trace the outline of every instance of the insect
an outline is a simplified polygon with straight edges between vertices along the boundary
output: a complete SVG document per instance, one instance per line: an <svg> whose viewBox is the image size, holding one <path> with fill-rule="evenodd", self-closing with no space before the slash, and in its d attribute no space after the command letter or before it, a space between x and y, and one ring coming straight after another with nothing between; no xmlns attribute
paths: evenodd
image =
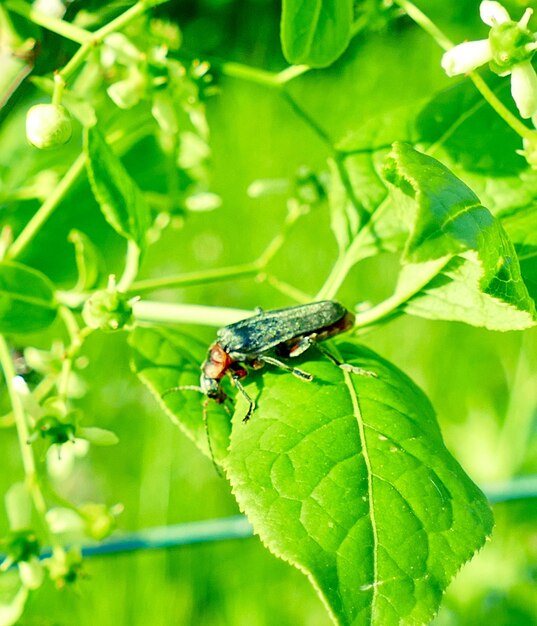
<svg viewBox="0 0 537 626"><path fill-rule="evenodd" d="M206 360L201 365L200 386L186 386L176 387L170 390L196 390L218 403L223 403L227 397L222 388L222 379L228 374L236 387L248 403L248 410L242 422L247 422L255 409L255 402L247 393L241 382L248 374L247 366L257 370L268 364L284 369L301 379L310 382L314 377L309 373L285 363L281 358L292 358L301 355L313 345L340 368L360 375L377 376L372 372L341 362L318 343L352 328L355 316L336 301L321 301L308 304L270 311L258 310L256 315L221 328L217 333L217 340L210 346Z"/></svg>

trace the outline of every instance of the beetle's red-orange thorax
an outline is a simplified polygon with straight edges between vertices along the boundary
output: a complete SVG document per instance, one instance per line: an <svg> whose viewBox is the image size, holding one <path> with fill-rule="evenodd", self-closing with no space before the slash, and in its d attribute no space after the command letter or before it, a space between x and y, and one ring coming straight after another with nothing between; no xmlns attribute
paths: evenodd
<svg viewBox="0 0 537 626"><path fill-rule="evenodd" d="M224 375L233 361L229 355L228 355L217 341L210 347L206 361L203 363L202 368L203 375L208 378L215 380L220 380Z"/></svg>

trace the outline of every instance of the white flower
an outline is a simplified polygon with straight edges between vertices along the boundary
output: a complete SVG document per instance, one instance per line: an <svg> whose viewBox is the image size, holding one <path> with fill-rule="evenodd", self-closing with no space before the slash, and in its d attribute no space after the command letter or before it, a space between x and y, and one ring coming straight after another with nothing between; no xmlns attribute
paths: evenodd
<svg viewBox="0 0 537 626"><path fill-rule="evenodd" d="M527 61L513 66L511 73L511 93L522 118L529 118L537 113L537 75L530 61Z"/></svg>
<svg viewBox="0 0 537 626"><path fill-rule="evenodd" d="M499 2L484 0L480 5L480 15L483 22L491 27L489 39L465 42L454 47L444 54L441 63L443 68L450 77L471 72L488 62L492 70L501 76L511 75L511 94L522 118L535 118L537 114L537 75L531 63L531 59L537 47L537 43L534 36L527 28L533 9L527 9L518 23L512 21L507 11Z"/></svg>
<svg viewBox="0 0 537 626"><path fill-rule="evenodd" d="M510 21L510 17L507 11L499 2L487 0L484 0L480 5L480 16L482 21L490 27Z"/></svg>
<svg viewBox="0 0 537 626"><path fill-rule="evenodd" d="M481 40L465 42L454 47L445 53L442 58L441 64L447 75L451 77L456 75L465 74L474 70L484 64L492 60L493 56L489 40Z"/></svg>

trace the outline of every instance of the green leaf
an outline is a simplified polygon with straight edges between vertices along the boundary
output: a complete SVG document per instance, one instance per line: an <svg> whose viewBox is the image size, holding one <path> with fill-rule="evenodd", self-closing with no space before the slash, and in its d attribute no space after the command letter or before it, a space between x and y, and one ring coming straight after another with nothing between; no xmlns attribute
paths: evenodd
<svg viewBox="0 0 537 626"><path fill-rule="evenodd" d="M350 134L336 145L337 154L334 160L329 161L330 171L329 201L331 216L331 226L341 253L346 250L347 261L350 266L365 258L387 251L391 252L399 250L404 246L408 228L401 210L390 198L387 186L382 174L385 158L395 138L406 141L409 137L407 118L410 113L406 111L398 111L396 115L380 115L363 124L359 130ZM366 227L359 231L362 219L367 221Z"/></svg>
<svg viewBox="0 0 537 626"><path fill-rule="evenodd" d="M446 157L446 161L460 175L465 171L488 178L516 176L527 167L527 162L515 151L522 147L520 137L512 130L483 98L470 79L466 79L439 93L427 103L416 117L414 130L420 145L434 145L436 154ZM495 78L492 74L487 76L487 81L507 107L514 109L508 81L502 78Z"/></svg>
<svg viewBox="0 0 537 626"><path fill-rule="evenodd" d="M54 320L57 313L57 305L54 294L54 287L47 277L36 270L15 262L0 262L0 333L27 333L46 329Z"/></svg>
<svg viewBox="0 0 537 626"><path fill-rule="evenodd" d="M189 390L168 392L178 385L199 385L200 367L206 355L207 347L189 336L169 329L137 327L128 338L133 352L131 362L133 370L148 388L171 419L197 446L204 454L219 463L226 457L229 442L230 424L230 417L223 406L207 400L200 392ZM204 423L203 414L203 404L207 402L207 429Z"/></svg>
<svg viewBox="0 0 537 626"><path fill-rule="evenodd" d="M115 433L109 430L96 427L81 427L77 429L77 435L87 440L91 443L98 446L107 446L116 445L119 441L119 439Z"/></svg>
<svg viewBox="0 0 537 626"><path fill-rule="evenodd" d="M78 274L78 279L77 283L73 289L75 291L88 291L102 284L104 263L99 251L89 238L83 232L76 229L72 229L69 234L68 239L74 246L75 250L75 258Z"/></svg>
<svg viewBox="0 0 537 626"><path fill-rule="evenodd" d="M120 160L110 149L96 128L85 128L84 143L87 160L88 174L92 190L105 218L114 229L122 236L135 242L140 248L144 248L146 235L151 222L150 209L137 185L125 169Z"/></svg>
<svg viewBox="0 0 537 626"><path fill-rule="evenodd" d="M325 359L304 365L316 378L309 384L288 374L267 370L262 377L244 379L249 393L257 399L257 409L247 426L240 423L245 408L243 398L238 398L226 468L235 496L264 543L272 552L304 572L321 595L335 623L344 626L390 626L428 623L436 613L444 590L461 566L483 545L492 528L492 515L485 498L445 447L433 411L426 397L404 374L382 358L352 341L337 345L344 361L376 372L378 379L346 373Z"/></svg>
<svg viewBox="0 0 537 626"><path fill-rule="evenodd" d="M437 277L432 276L425 289L419 291L413 300L405 306L407 312L437 319L458 320L495 330L523 329L535 324L535 306L522 279L518 260L513 245L498 220L481 204L475 194L442 164L404 144L395 144L386 166L386 175L402 192L401 203L411 199L411 206L408 214L413 221L403 256L404 267L397 290L411 293L410 285L414 282L421 287L423 280L419 265L437 259L454 257Z"/></svg>
<svg viewBox="0 0 537 626"><path fill-rule="evenodd" d="M537 297L536 271L534 258L537 254L534 204L537 199L537 171L530 168L524 158L516 152L523 147L521 139L496 113L483 99L469 79L437 95L425 106L416 119L415 129L421 145L433 145L436 154L462 179L478 194L481 200L502 223L515 247L521 263L521 274L533 298ZM508 106L513 107L507 80L490 82L498 96Z"/></svg>
<svg viewBox="0 0 537 626"><path fill-rule="evenodd" d="M283 52L288 62L294 64L306 64L312 67L326 67L335 61L346 49L351 39L353 19L353 0L312 0L308 2L301 0L283 0L281 23L281 39Z"/></svg>

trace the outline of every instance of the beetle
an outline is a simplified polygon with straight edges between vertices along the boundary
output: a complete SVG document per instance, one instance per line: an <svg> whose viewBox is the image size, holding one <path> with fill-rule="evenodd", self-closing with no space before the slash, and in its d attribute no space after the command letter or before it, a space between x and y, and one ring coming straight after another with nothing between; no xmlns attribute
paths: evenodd
<svg viewBox="0 0 537 626"><path fill-rule="evenodd" d="M292 358L300 355L313 345L334 363L343 369L360 375L377 376L372 372L341 362L327 350L319 345L320 342L353 328L355 316L338 302L327 300L270 311L258 309L256 315L226 326L217 331L217 339L210 347L206 358L201 367L200 386L186 386L176 387L170 390L196 390L218 403L223 403L227 398L221 384L225 375L230 375L233 383L248 403L248 409L243 421L247 423L255 409L255 402L247 393L241 382L248 373L247 366L258 370L266 364L277 366L308 382L313 380L313 376L309 373L283 362L280 358Z"/></svg>

